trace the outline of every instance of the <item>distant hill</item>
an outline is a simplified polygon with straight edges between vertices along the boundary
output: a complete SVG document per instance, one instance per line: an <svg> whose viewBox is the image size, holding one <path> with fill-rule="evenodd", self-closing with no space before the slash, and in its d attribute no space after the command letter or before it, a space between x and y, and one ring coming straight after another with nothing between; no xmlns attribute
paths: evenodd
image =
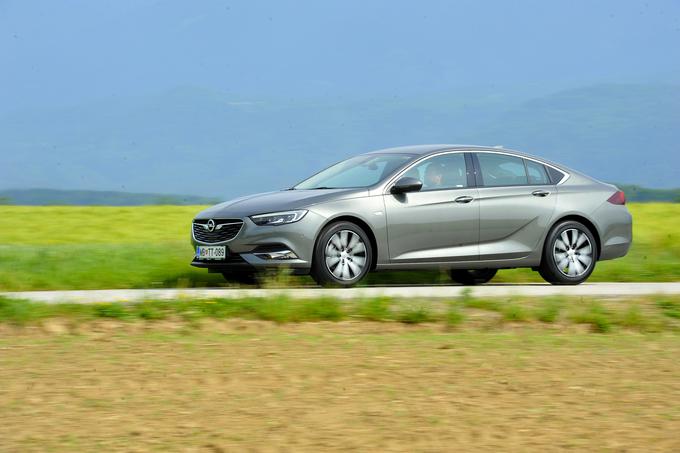
<svg viewBox="0 0 680 453"><path fill-rule="evenodd" d="M68 205L91 206L130 206L153 205L189 205L212 204L219 202L217 199L208 197L164 194L134 193L107 191L54 190L50 189L28 189L26 190L6 190L0 191L0 204L27 205Z"/></svg>
<svg viewBox="0 0 680 453"><path fill-rule="evenodd" d="M635 185L617 184L617 187L624 191L627 200L637 202L669 202L680 203L680 188L674 189L652 189L640 187Z"/></svg>
<svg viewBox="0 0 680 453"><path fill-rule="evenodd" d="M357 153L390 146L423 143L469 143L514 148L555 160L605 181L625 181L645 187L670 188L678 185L677 171L680 166L680 87L663 85L626 85L606 84L567 90L545 95L528 94L526 90L457 92L428 97L353 100L244 97L200 88L182 88L147 97L107 100L53 112L31 111L0 118L0 187L29 188L33 187L134 192L189 193L227 197L288 187L331 163Z"/></svg>

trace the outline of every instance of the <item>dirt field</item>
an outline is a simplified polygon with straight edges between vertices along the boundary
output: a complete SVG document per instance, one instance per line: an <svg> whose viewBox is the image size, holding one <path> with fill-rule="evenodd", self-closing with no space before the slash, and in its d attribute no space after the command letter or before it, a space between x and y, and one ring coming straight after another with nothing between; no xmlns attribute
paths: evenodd
<svg viewBox="0 0 680 453"><path fill-rule="evenodd" d="M199 331L161 323L152 327L101 321L79 335L59 334L63 327L56 323L49 332L27 328L0 335L0 451L263 451L562 451L680 451L680 336L673 333L654 334L618 333L607 335L528 328L492 332L476 331L446 332L441 326L354 322L274 325L268 322L231 320L206 325Z"/></svg>

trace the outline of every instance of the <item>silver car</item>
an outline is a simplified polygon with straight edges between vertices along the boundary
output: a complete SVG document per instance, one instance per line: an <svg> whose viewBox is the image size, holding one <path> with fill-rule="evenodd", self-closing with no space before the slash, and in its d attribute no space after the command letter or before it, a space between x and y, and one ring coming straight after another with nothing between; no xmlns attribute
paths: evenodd
<svg viewBox="0 0 680 453"><path fill-rule="evenodd" d="M624 194L615 187L553 162L503 148L454 145L422 145L385 149L356 156L333 165L288 189L243 197L214 206L199 213L193 221L192 234L195 256L191 265L222 273L228 279L247 281L259 270L284 266L299 274L309 274L321 285L350 286L360 282L371 271L395 270L447 269L453 280L462 284L478 284L490 281L499 269L527 267L538 271L545 280L553 284L579 284L591 276L597 261L624 257L632 242L632 218L626 207Z"/></svg>

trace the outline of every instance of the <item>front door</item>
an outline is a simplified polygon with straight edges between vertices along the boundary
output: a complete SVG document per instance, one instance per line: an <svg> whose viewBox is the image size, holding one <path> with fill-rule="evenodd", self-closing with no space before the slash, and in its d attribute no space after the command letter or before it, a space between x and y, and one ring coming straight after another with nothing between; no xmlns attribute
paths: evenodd
<svg viewBox="0 0 680 453"><path fill-rule="evenodd" d="M423 184L421 191L395 195L389 193L384 195L384 199L387 222L389 254L391 263L466 261L478 259L479 212L478 193L472 182L472 165L470 155L460 152L453 152L434 156L416 164L403 175L418 178Z"/></svg>

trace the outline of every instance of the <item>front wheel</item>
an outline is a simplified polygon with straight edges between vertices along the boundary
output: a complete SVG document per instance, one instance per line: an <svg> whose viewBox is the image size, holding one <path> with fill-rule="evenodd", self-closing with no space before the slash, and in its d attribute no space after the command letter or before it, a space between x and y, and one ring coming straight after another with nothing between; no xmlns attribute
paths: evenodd
<svg viewBox="0 0 680 453"><path fill-rule="evenodd" d="M539 268L540 275L548 282L555 285L576 285L585 281L593 272L598 254L597 244L591 231L584 225L576 221L565 221L555 226L548 235L545 244L541 264Z"/></svg>
<svg viewBox="0 0 680 453"><path fill-rule="evenodd" d="M450 276L452 280L463 285L475 285L487 283L489 281L496 275L498 269L486 269L464 270L453 269L449 271Z"/></svg>
<svg viewBox="0 0 680 453"><path fill-rule="evenodd" d="M311 275L317 283L323 286L335 286L348 287L354 285L364 278L371 268L373 261L373 253L370 241L364 230L354 223L342 221L328 225L321 232L315 248Z"/></svg>

